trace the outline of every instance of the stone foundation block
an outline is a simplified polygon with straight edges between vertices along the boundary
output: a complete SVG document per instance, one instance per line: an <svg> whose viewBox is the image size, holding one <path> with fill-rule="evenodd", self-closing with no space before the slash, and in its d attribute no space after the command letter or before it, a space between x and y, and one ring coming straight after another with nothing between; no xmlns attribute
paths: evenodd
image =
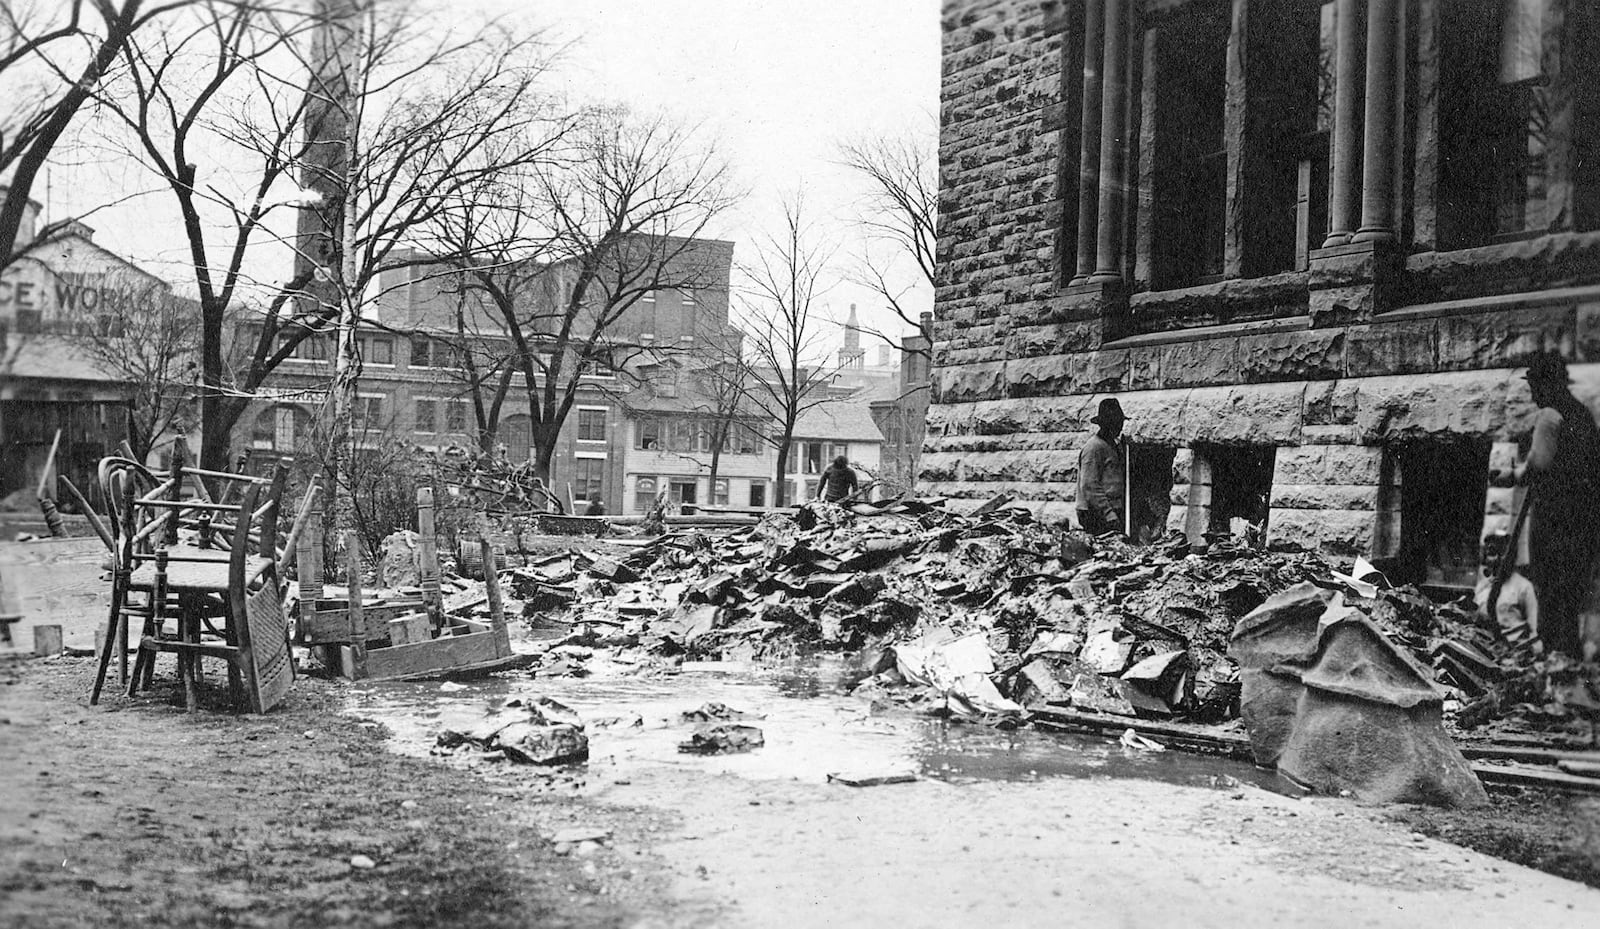
<svg viewBox="0 0 1600 929"><path fill-rule="evenodd" d="M1272 488L1270 505L1274 508L1281 507L1302 510L1342 510L1351 511L1376 509L1378 487L1371 485L1325 484L1279 484L1275 482Z"/></svg>
<svg viewBox="0 0 1600 929"><path fill-rule="evenodd" d="M1303 485L1368 485L1375 486L1379 483L1383 451L1378 447L1329 445L1303 445L1294 447L1281 447L1276 450L1273 487Z"/></svg>
<svg viewBox="0 0 1600 929"><path fill-rule="evenodd" d="M1272 508L1268 521L1268 536L1270 540L1294 543L1332 558L1347 561L1358 555L1371 555L1376 517L1372 511L1282 509Z"/></svg>

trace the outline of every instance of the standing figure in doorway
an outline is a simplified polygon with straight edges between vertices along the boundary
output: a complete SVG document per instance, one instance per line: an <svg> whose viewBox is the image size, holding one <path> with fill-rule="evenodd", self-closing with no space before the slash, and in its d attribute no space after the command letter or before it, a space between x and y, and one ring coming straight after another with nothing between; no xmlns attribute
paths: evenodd
<svg viewBox="0 0 1600 929"><path fill-rule="evenodd" d="M1570 393L1566 363L1554 352L1534 356L1525 375L1537 410L1528 457L1517 473L1518 481L1527 483L1531 497L1529 557L1540 609L1539 634L1547 649L1580 658L1579 618L1588 596L1600 551L1600 431L1590 410Z"/></svg>
<svg viewBox="0 0 1600 929"><path fill-rule="evenodd" d="M1117 398L1105 398L1100 401L1098 412L1090 421L1097 426L1097 431L1080 451L1078 465L1077 513L1080 526L1092 535L1123 531L1124 525L1126 482L1126 469L1119 438L1126 420Z"/></svg>

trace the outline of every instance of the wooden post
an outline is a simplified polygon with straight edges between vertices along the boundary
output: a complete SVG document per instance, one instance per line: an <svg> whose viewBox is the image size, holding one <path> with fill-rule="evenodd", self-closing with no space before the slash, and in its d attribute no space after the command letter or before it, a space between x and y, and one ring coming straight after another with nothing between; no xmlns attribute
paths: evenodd
<svg viewBox="0 0 1600 929"><path fill-rule="evenodd" d="M296 542L297 588L303 611L309 605L314 611L317 601L323 597L322 536L322 516L320 503L313 494L304 522L304 529Z"/></svg>
<svg viewBox="0 0 1600 929"><path fill-rule="evenodd" d="M181 500L182 471L185 461L187 451L186 442L180 437L174 441L171 454L171 465L169 476L173 481L166 497L175 504ZM179 511L175 508L168 512L162 544L166 547L175 547L178 543ZM241 519L248 519L250 514L241 514Z"/></svg>
<svg viewBox="0 0 1600 929"><path fill-rule="evenodd" d="M362 574L359 535L354 531L348 531L345 537L348 598L347 599L350 628L351 666L351 679L356 680L365 678L367 674L367 633L362 608Z"/></svg>
<svg viewBox="0 0 1600 929"><path fill-rule="evenodd" d="M436 635L444 631L444 621L435 523L433 490L425 487L417 490L420 572L420 583L425 608Z"/></svg>
<svg viewBox="0 0 1600 929"><path fill-rule="evenodd" d="M79 490L65 475L60 475L59 480L60 485L65 488L70 498L90 524L91 528L106 546L108 550L115 551L115 542L108 527Z"/></svg>
<svg viewBox="0 0 1600 929"><path fill-rule="evenodd" d="M498 581L494 550L491 542L486 538L479 538L483 559L485 584L490 617L491 631L495 638L498 653L503 652L509 655L509 637L506 625L502 594Z"/></svg>

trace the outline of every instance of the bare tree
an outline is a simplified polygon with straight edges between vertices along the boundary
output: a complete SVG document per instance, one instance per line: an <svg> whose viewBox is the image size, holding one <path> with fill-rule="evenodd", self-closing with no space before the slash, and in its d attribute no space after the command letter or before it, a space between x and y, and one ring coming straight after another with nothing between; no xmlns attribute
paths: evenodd
<svg viewBox="0 0 1600 929"><path fill-rule="evenodd" d="M868 181L867 208L859 220L869 239L851 279L879 295L899 320L907 326L920 329L920 304L912 301L915 294L930 294L936 275L935 254L938 180L935 131L924 136L907 132L840 143L839 148L842 163ZM894 346L903 347L898 334L866 330Z"/></svg>
<svg viewBox="0 0 1600 929"><path fill-rule="evenodd" d="M294 171L308 151L301 132L308 108L304 82L296 73L295 45L308 42L318 20L310 14L241 3L207 3L125 44L123 74L100 93L101 106L129 131L132 151L169 189L182 222L198 303L202 467L221 470L227 463L232 430L267 377L307 336L325 325L330 314L318 308L305 309L294 299L312 277L307 270L283 282L259 282L250 274L261 247L281 241L284 226L306 194L295 185ZM259 325L244 325L243 309L257 306ZM228 166L201 176L200 164Z"/></svg>
<svg viewBox="0 0 1600 929"><path fill-rule="evenodd" d="M510 339L509 358L517 365L530 412L535 473L548 483L561 429L583 389L616 395L625 389L633 361L662 351L641 339L636 327L621 326L624 316L651 292L669 289L691 292L722 284L716 250L699 238L709 222L732 204L726 167L692 132L661 117L639 118L615 108L586 112L578 125L563 133L559 153L550 151L528 172L513 172L498 188L499 217L488 217L464 203L445 215L437 239L469 290L479 293ZM594 380L597 375L617 378L614 386Z"/></svg>
<svg viewBox="0 0 1600 929"><path fill-rule="evenodd" d="M27 241L18 242L27 213L33 185L62 136L117 63L131 36L155 19L193 0L146 4L145 0L72 0L64 4L50 0L30 4L25 0L0 1L0 90L7 102L0 114L0 175L7 176L7 188L0 206L0 270L32 248L55 237L70 221L53 222L35 231Z"/></svg>
<svg viewBox="0 0 1600 929"><path fill-rule="evenodd" d="M830 266L836 250L820 243L818 234L806 218L803 196L798 194L783 204L783 224L776 233L765 238L754 260L740 270L749 283L750 295L742 323L747 335L748 362L752 368L746 382L746 397L780 428L777 435L767 437L777 450L775 504L787 505L788 458L797 423L805 412L837 398L830 389L835 371L817 362L825 356L816 311L829 283Z"/></svg>

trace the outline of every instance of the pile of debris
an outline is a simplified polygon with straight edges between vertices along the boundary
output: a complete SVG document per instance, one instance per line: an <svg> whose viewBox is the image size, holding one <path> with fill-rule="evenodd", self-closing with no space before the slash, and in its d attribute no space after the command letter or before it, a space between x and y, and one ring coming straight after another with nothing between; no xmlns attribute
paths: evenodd
<svg viewBox="0 0 1600 929"><path fill-rule="evenodd" d="M1344 595L1344 603L1427 668L1444 689L1447 716L1464 705L1460 725L1475 725L1520 705L1521 725L1569 720L1582 711L1583 677L1572 667L1518 670L1490 629L1459 604L1436 605L1415 590L1341 574L1313 553L1252 547L1239 539L1192 546L1180 533L1141 547L1043 525L1002 497L970 514L953 513L934 501L903 500L880 506L812 504L725 532L679 531L645 543L599 551L567 550L529 557L504 575L527 616L572 623L572 631L546 652L540 674L582 674L595 649L673 658L743 660L828 651L860 653L863 675L857 692L942 713L1012 716L1047 705L1131 717L1217 724L1239 719L1241 677L1227 647L1239 621L1274 595L1307 582Z"/></svg>

